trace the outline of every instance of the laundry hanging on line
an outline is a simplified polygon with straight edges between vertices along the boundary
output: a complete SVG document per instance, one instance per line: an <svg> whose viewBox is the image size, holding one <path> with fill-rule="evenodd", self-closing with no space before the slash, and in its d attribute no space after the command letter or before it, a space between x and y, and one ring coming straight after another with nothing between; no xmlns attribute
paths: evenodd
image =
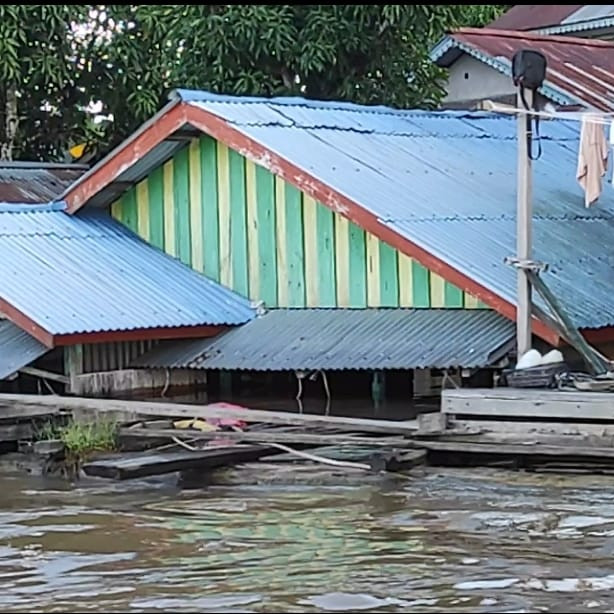
<svg viewBox="0 0 614 614"><path fill-rule="evenodd" d="M600 197L602 190L602 180L607 170L608 158L608 146L605 135L604 127L601 121L592 120L591 116L587 114L582 119L577 171L577 179L585 193L585 206L589 207Z"/></svg>

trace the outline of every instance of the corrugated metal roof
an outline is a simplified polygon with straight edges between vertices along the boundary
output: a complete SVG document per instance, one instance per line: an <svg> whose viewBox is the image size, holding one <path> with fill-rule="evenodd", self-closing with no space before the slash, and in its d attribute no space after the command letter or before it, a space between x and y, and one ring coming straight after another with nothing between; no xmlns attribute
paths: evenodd
<svg viewBox="0 0 614 614"><path fill-rule="evenodd" d="M64 190L81 176L87 170L87 166L67 164L52 164L17 162L0 162L0 202L27 204L38 204L52 201L60 195Z"/></svg>
<svg viewBox="0 0 614 614"><path fill-rule="evenodd" d="M212 340L169 342L138 359L134 367L273 371L322 369L327 370L401 369L419 368L484 367L497 361L505 354L514 338L514 325L500 315L488 310L434 309L281 309L273 310L243 326Z"/></svg>
<svg viewBox="0 0 614 614"><path fill-rule="evenodd" d="M34 361L49 351L47 347L9 321L0 319L0 380L8 377Z"/></svg>
<svg viewBox="0 0 614 614"><path fill-rule="evenodd" d="M536 31L543 34L554 34L586 31L610 27L614 24L614 5L515 5L487 27L489 28L506 30L527 31Z"/></svg>
<svg viewBox="0 0 614 614"><path fill-rule="evenodd" d="M541 90L544 95L562 104L579 103L589 107L605 111L614 111L614 43L563 36L552 36L488 29L465 28L457 31L444 38L432 51L431 58L441 66L450 67L464 52L511 76L511 60L516 51L523 49L535 49L543 52L548 61L547 80Z"/></svg>
<svg viewBox="0 0 614 614"><path fill-rule="evenodd" d="M564 25L601 19L614 16L614 5L581 5L581 8L580 8L561 20L560 23Z"/></svg>
<svg viewBox="0 0 614 614"><path fill-rule="evenodd" d="M516 180L516 118L485 113L401 111L345 104L223 97L200 92L181 92L186 100L227 120L234 127L375 214L387 226L515 305L516 275L503 258L515 254ZM611 293L614 265L614 192L608 182L598 203L586 210L583 193L575 178L579 132L578 121L551 120L541 122L544 155L533 164L534 257L551 265L544 278L580 328L597 328L614 325L614 306ZM259 119L268 114L262 124L250 120L249 108L257 109Z"/></svg>
<svg viewBox="0 0 614 614"><path fill-rule="evenodd" d="M247 322L254 314L247 300L198 273L143 241L104 212L94 210L77 216L69 216L61 210L61 205L44 206L0 205L0 297L53 335L89 332L210 325L235 325Z"/></svg>
<svg viewBox="0 0 614 614"><path fill-rule="evenodd" d="M491 23L487 27L508 30L532 30L545 27L557 25L587 5L515 5Z"/></svg>

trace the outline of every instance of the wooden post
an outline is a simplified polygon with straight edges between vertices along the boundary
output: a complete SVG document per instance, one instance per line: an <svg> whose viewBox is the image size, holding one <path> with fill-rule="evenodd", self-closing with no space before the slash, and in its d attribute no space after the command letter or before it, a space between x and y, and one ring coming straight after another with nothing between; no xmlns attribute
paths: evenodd
<svg viewBox="0 0 614 614"><path fill-rule="evenodd" d="M517 172L518 176L517 193L517 256L519 263L517 274L517 321L516 326L518 358L531 349L531 284L526 270L522 268L522 264L530 260L532 256L532 168L527 139L531 119L528 113L518 112L518 165ZM528 89L525 92L525 99L530 109L533 105L533 91ZM518 109L524 109L524 104L518 91L517 100Z"/></svg>

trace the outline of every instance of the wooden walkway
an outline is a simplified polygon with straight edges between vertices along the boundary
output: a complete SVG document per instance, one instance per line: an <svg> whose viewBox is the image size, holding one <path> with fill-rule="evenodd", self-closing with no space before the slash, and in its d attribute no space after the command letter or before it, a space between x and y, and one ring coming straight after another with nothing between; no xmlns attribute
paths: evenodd
<svg viewBox="0 0 614 614"><path fill-rule="evenodd" d="M493 389L459 389L443 391L441 410L444 414L459 416L463 415L502 419L506 418L545 419L556 422L561 420L600 421L614 421L614 393L600 392L586 392L501 388Z"/></svg>

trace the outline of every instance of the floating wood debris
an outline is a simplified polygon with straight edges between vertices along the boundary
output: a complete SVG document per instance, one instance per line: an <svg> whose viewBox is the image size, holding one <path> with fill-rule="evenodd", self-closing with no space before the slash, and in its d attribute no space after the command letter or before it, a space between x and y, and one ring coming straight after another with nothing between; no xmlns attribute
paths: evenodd
<svg viewBox="0 0 614 614"><path fill-rule="evenodd" d="M155 453L136 453L115 455L86 462L82 467L86 475L121 480L139 478L195 469L208 470L223 466L229 466L256 460L265 456L277 453L275 449L256 446L236 447L191 451Z"/></svg>

